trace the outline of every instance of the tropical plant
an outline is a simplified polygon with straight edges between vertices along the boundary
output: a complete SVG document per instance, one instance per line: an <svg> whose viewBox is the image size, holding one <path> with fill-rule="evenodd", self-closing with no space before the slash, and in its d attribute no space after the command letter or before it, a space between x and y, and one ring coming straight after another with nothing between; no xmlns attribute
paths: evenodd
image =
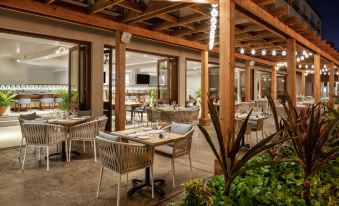
<svg viewBox="0 0 339 206"><path fill-rule="evenodd" d="M193 179L186 182L182 185L186 193L186 196L177 204L172 204L172 206L212 206L213 204L213 194L212 189L211 189L205 185L202 179Z"/></svg>
<svg viewBox="0 0 339 206"><path fill-rule="evenodd" d="M10 92L0 92L0 107L8 107L14 99L16 96L17 95Z"/></svg>
<svg viewBox="0 0 339 206"><path fill-rule="evenodd" d="M260 167L270 165L287 161L292 161L285 159L278 159L270 160L258 163L250 164L245 164L250 160L256 155L281 143L286 140L283 138L285 130L281 130L277 132L266 137L254 146L244 153L240 151L241 147L241 141L244 137L247 125L247 123L252 111L248 115L242 125L237 137L233 141L233 134L229 131L227 138L222 133L218 115L216 110L211 101L208 101L208 105L211 118L215 128L220 154L217 150L210 136L206 130L202 125L198 125L208 143L221 166L224 179L224 190L223 195L228 197L230 193L230 188L233 181L236 177L240 175L249 170Z"/></svg>
<svg viewBox="0 0 339 206"><path fill-rule="evenodd" d="M155 107L156 105L157 96L156 91L157 91L155 87L151 89L150 98L150 107Z"/></svg>
<svg viewBox="0 0 339 206"><path fill-rule="evenodd" d="M58 90L56 93L56 97L61 98L62 98L62 100L58 108L63 111L68 111L70 106L70 103L77 103L78 99L78 92L74 90L71 92L71 96L69 100L68 90Z"/></svg>
<svg viewBox="0 0 339 206"><path fill-rule="evenodd" d="M334 111L327 107L334 115L333 119L328 120L325 125L325 114L320 113L325 105L321 104L317 104L307 109L307 111L301 110L299 114L293 105L288 95L287 95L283 104L287 117L282 119L280 123L278 121L273 101L269 100L275 120L276 128L279 129L284 126L287 130L287 134L291 137L293 148L298 159L298 163L302 166L304 175L303 190L304 188L303 196L307 205L311 205L310 192L312 176L316 175L322 168L328 166L329 162L335 159L339 156L338 139L338 133L333 132L339 123L339 115Z"/></svg>
<svg viewBox="0 0 339 206"><path fill-rule="evenodd" d="M202 92L201 88L198 88L195 92L197 98L201 98Z"/></svg>

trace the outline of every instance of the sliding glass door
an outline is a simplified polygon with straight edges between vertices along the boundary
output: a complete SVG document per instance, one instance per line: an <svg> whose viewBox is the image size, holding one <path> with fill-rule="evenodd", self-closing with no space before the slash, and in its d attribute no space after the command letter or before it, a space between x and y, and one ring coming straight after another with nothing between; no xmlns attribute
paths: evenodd
<svg viewBox="0 0 339 206"><path fill-rule="evenodd" d="M177 59L173 58L168 58L164 59L158 60L157 76L157 98L158 103L162 104L163 103L167 103L169 104L175 101L177 103L178 94L177 85L178 87L177 68Z"/></svg>

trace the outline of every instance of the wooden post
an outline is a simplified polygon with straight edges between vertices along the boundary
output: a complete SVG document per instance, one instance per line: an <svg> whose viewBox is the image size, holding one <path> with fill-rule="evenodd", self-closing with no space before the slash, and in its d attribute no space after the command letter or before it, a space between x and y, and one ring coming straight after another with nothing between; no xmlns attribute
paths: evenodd
<svg viewBox="0 0 339 206"><path fill-rule="evenodd" d="M209 125L208 108L208 102L209 86L209 82L208 59L208 51L203 50L202 52L201 50L201 116L199 120L199 124L204 125L204 126Z"/></svg>
<svg viewBox="0 0 339 206"><path fill-rule="evenodd" d="M116 94L115 95L115 130L117 131L124 130L125 128L126 115L125 112L125 59L126 47L125 43L121 43L121 38L122 32L120 31L116 31L115 36L115 76L116 74L115 90Z"/></svg>
<svg viewBox="0 0 339 206"><path fill-rule="evenodd" d="M320 68L320 56L319 54L315 54L314 57L314 70L313 87L313 96L315 100L315 103L317 103L321 101L321 90L320 83L321 85Z"/></svg>
<svg viewBox="0 0 339 206"><path fill-rule="evenodd" d="M306 90L305 83L306 80L305 77L306 79L305 74L305 70L302 70L302 74L301 79L302 83L301 81L302 85L301 83L301 92L302 94L300 95L305 96L305 88Z"/></svg>
<svg viewBox="0 0 339 206"><path fill-rule="evenodd" d="M272 66L271 81L271 96L273 100L276 100L277 98L277 73L275 67L276 66Z"/></svg>
<svg viewBox="0 0 339 206"><path fill-rule="evenodd" d="M234 54L235 50L235 27L234 23L235 15L235 3L231 0L224 0L220 1L219 8L220 13L219 24L219 47L220 51L219 56L219 65L220 69L219 80L220 111L219 115L222 133L224 137L225 146L227 149L228 145L229 131L233 134L234 130L234 109L235 105L234 98L234 86L235 64L235 58Z"/></svg>
<svg viewBox="0 0 339 206"><path fill-rule="evenodd" d="M335 74L334 69L334 64L332 61L329 66L329 107L333 109L334 107L334 78Z"/></svg>
<svg viewBox="0 0 339 206"><path fill-rule="evenodd" d="M246 102L250 102L251 100L251 74L250 61L246 61L245 66L245 100Z"/></svg>
<svg viewBox="0 0 339 206"><path fill-rule="evenodd" d="M291 38L287 40L287 50L288 48L287 61L288 65L287 72L287 92L291 99L292 104L295 106L296 106L296 62L296 54L295 56L296 50L296 40Z"/></svg>

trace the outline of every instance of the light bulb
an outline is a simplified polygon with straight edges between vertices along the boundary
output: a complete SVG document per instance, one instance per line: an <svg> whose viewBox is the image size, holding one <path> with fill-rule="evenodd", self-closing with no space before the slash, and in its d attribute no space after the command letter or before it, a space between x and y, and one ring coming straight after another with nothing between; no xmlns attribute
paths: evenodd
<svg viewBox="0 0 339 206"><path fill-rule="evenodd" d="M304 56L302 56L299 58L303 61L305 59Z"/></svg>
<svg viewBox="0 0 339 206"><path fill-rule="evenodd" d="M312 65L312 69L314 69L314 65Z"/></svg>
<svg viewBox="0 0 339 206"><path fill-rule="evenodd" d="M20 59L17 59L16 62L19 63L20 63Z"/></svg>
<svg viewBox="0 0 339 206"><path fill-rule="evenodd" d="M217 8L218 6L218 4L212 4L212 6L211 4L212 8Z"/></svg>
<svg viewBox="0 0 339 206"><path fill-rule="evenodd" d="M213 8L211 12L211 16L213 17L217 17L218 16L218 12L216 8Z"/></svg>
<svg viewBox="0 0 339 206"><path fill-rule="evenodd" d="M214 17L212 17L210 21L212 25L213 24L216 25L217 21L218 20Z"/></svg>
<svg viewBox="0 0 339 206"><path fill-rule="evenodd" d="M272 50L272 56L276 56L276 50Z"/></svg>
<svg viewBox="0 0 339 206"><path fill-rule="evenodd" d="M308 65L305 65L306 70L308 67Z"/></svg>
<svg viewBox="0 0 339 206"><path fill-rule="evenodd" d="M285 57L287 53L284 49L282 52L283 57L284 55Z"/></svg>
<svg viewBox="0 0 339 206"><path fill-rule="evenodd" d="M305 55L308 53L304 50L302 54Z"/></svg>
<svg viewBox="0 0 339 206"><path fill-rule="evenodd" d="M243 48L241 48L240 51L241 54L244 54L245 53L245 49Z"/></svg>
<svg viewBox="0 0 339 206"><path fill-rule="evenodd" d="M256 52L253 48L251 51L252 56L253 55L257 54L256 53Z"/></svg>
<svg viewBox="0 0 339 206"><path fill-rule="evenodd" d="M302 65L300 63L299 66L300 70L302 67Z"/></svg>
<svg viewBox="0 0 339 206"><path fill-rule="evenodd" d="M264 57L266 54L266 50L264 48L261 53Z"/></svg>
<svg viewBox="0 0 339 206"><path fill-rule="evenodd" d="M298 56L297 61L298 62L300 62L300 58Z"/></svg>

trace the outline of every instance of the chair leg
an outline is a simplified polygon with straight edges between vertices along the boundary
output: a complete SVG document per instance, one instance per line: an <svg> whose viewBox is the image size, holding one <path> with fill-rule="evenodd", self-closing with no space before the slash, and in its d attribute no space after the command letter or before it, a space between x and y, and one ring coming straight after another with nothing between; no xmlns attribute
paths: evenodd
<svg viewBox="0 0 339 206"><path fill-rule="evenodd" d="M256 143L258 143L258 132L256 130Z"/></svg>
<svg viewBox="0 0 339 206"><path fill-rule="evenodd" d="M118 186L117 199L117 206L121 205L120 204L120 197L121 183L121 174L119 174L118 182Z"/></svg>
<svg viewBox="0 0 339 206"><path fill-rule="evenodd" d="M25 149L24 156L22 164L22 169L21 167L22 171L24 170L24 166L26 157L27 149L28 145L26 143Z"/></svg>
<svg viewBox="0 0 339 206"><path fill-rule="evenodd" d="M98 198L99 197L99 193L101 185L102 176L104 169L104 168L102 165L101 168L99 179L97 191L97 193L96 197Z"/></svg>
<svg viewBox="0 0 339 206"><path fill-rule="evenodd" d="M41 147L39 147L39 160L41 160Z"/></svg>
<svg viewBox="0 0 339 206"><path fill-rule="evenodd" d="M94 149L94 161L97 162L96 149L96 141L95 140L93 141L94 147L93 145Z"/></svg>
<svg viewBox="0 0 339 206"><path fill-rule="evenodd" d="M151 178L151 182L152 194L152 199L154 199L154 181L153 170L153 166L151 166L150 169L151 175L150 173Z"/></svg>
<svg viewBox="0 0 339 206"><path fill-rule="evenodd" d="M83 142L83 152L85 153L86 152L85 147L86 147L85 142L84 140Z"/></svg>
<svg viewBox="0 0 339 206"><path fill-rule="evenodd" d="M71 140L69 140L69 144L68 155L68 162L70 162L71 158Z"/></svg>
<svg viewBox="0 0 339 206"><path fill-rule="evenodd" d="M68 150L68 141L66 138L65 142L65 146L66 158L67 163L69 158L68 155L69 157L68 153L69 155Z"/></svg>
<svg viewBox="0 0 339 206"><path fill-rule="evenodd" d="M172 174L173 184L173 188L175 188L175 171L174 160L172 157Z"/></svg>
<svg viewBox="0 0 339 206"><path fill-rule="evenodd" d="M191 175L191 179L193 179L192 165L191 157L191 153L189 153L189 157L190 169Z"/></svg>
<svg viewBox="0 0 339 206"><path fill-rule="evenodd" d="M23 138L22 138L19 150L18 159L17 157L18 161L19 163L21 158L21 153L23 142Z"/></svg>
<svg viewBox="0 0 339 206"><path fill-rule="evenodd" d="M49 147L48 145L46 150L47 156L47 171L49 171Z"/></svg>
<svg viewBox="0 0 339 206"><path fill-rule="evenodd" d="M128 184L128 172L126 175L126 181L125 186L129 185Z"/></svg>

